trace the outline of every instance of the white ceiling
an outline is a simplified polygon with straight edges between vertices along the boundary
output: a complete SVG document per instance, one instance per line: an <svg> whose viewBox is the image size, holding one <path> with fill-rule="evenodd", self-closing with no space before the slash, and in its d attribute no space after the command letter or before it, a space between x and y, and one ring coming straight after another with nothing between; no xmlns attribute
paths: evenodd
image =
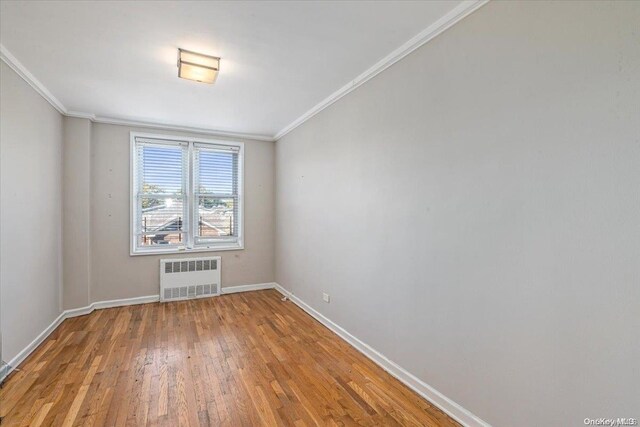
<svg viewBox="0 0 640 427"><path fill-rule="evenodd" d="M161 123L214 130L273 136L309 110L459 5L459 1L394 2L390 1L222 2L78 1L1 1L0 6L0 43L70 111L105 117ZM176 53L178 47L221 57L221 71L214 86L177 79Z"/></svg>

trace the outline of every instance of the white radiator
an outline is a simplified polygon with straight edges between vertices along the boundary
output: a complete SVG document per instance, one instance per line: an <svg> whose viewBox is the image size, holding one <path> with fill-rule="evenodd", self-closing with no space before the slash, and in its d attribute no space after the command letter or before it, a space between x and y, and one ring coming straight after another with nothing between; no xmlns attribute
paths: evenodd
<svg viewBox="0 0 640 427"><path fill-rule="evenodd" d="M181 300L214 296L220 294L220 279L221 257L204 257L202 258L160 259L160 301L170 301Z"/></svg>

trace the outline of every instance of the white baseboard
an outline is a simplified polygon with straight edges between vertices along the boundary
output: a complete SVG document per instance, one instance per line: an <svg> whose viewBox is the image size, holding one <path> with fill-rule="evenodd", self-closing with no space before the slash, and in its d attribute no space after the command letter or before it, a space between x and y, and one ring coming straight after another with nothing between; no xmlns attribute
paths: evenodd
<svg viewBox="0 0 640 427"><path fill-rule="evenodd" d="M150 295L148 296L137 297L125 299L123 299L102 301L93 303L92 305L94 309L101 309L132 305L151 303L159 301L159 295Z"/></svg>
<svg viewBox="0 0 640 427"><path fill-rule="evenodd" d="M79 316L89 314L97 309L111 308L132 305L150 303L159 301L159 295L148 295L150 296L137 297L113 300L94 302L88 306L74 309L70 309L63 312L65 319Z"/></svg>
<svg viewBox="0 0 640 427"><path fill-rule="evenodd" d="M228 294L242 292L270 289L274 289L276 287L276 283L272 282L267 283L263 283L250 285L245 285L226 287L221 288L221 294Z"/></svg>
<svg viewBox="0 0 640 427"><path fill-rule="evenodd" d="M355 348L386 371L424 398L435 405L461 424L468 427L491 427L489 424L444 395L397 364L332 321L280 285L276 283L274 288L288 298L302 309Z"/></svg>
<svg viewBox="0 0 640 427"><path fill-rule="evenodd" d="M293 295L292 293L277 283L275 283L275 289L283 295L290 299Z"/></svg>

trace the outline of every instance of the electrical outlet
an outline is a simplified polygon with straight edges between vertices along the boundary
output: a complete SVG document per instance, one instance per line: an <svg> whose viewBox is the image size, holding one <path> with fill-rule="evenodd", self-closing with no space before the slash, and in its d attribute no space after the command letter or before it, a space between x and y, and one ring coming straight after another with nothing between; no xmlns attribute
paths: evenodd
<svg viewBox="0 0 640 427"><path fill-rule="evenodd" d="M329 294L325 293L323 293L323 300L328 303L330 302L330 298Z"/></svg>

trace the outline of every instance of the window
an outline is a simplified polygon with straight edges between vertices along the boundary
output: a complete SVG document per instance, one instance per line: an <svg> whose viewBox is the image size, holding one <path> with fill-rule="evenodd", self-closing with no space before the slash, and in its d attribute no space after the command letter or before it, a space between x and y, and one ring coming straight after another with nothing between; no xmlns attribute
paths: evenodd
<svg viewBox="0 0 640 427"><path fill-rule="evenodd" d="M131 133L132 178L131 205L131 255L185 251L206 251L242 249L242 209L243 143Z"/></svg>

